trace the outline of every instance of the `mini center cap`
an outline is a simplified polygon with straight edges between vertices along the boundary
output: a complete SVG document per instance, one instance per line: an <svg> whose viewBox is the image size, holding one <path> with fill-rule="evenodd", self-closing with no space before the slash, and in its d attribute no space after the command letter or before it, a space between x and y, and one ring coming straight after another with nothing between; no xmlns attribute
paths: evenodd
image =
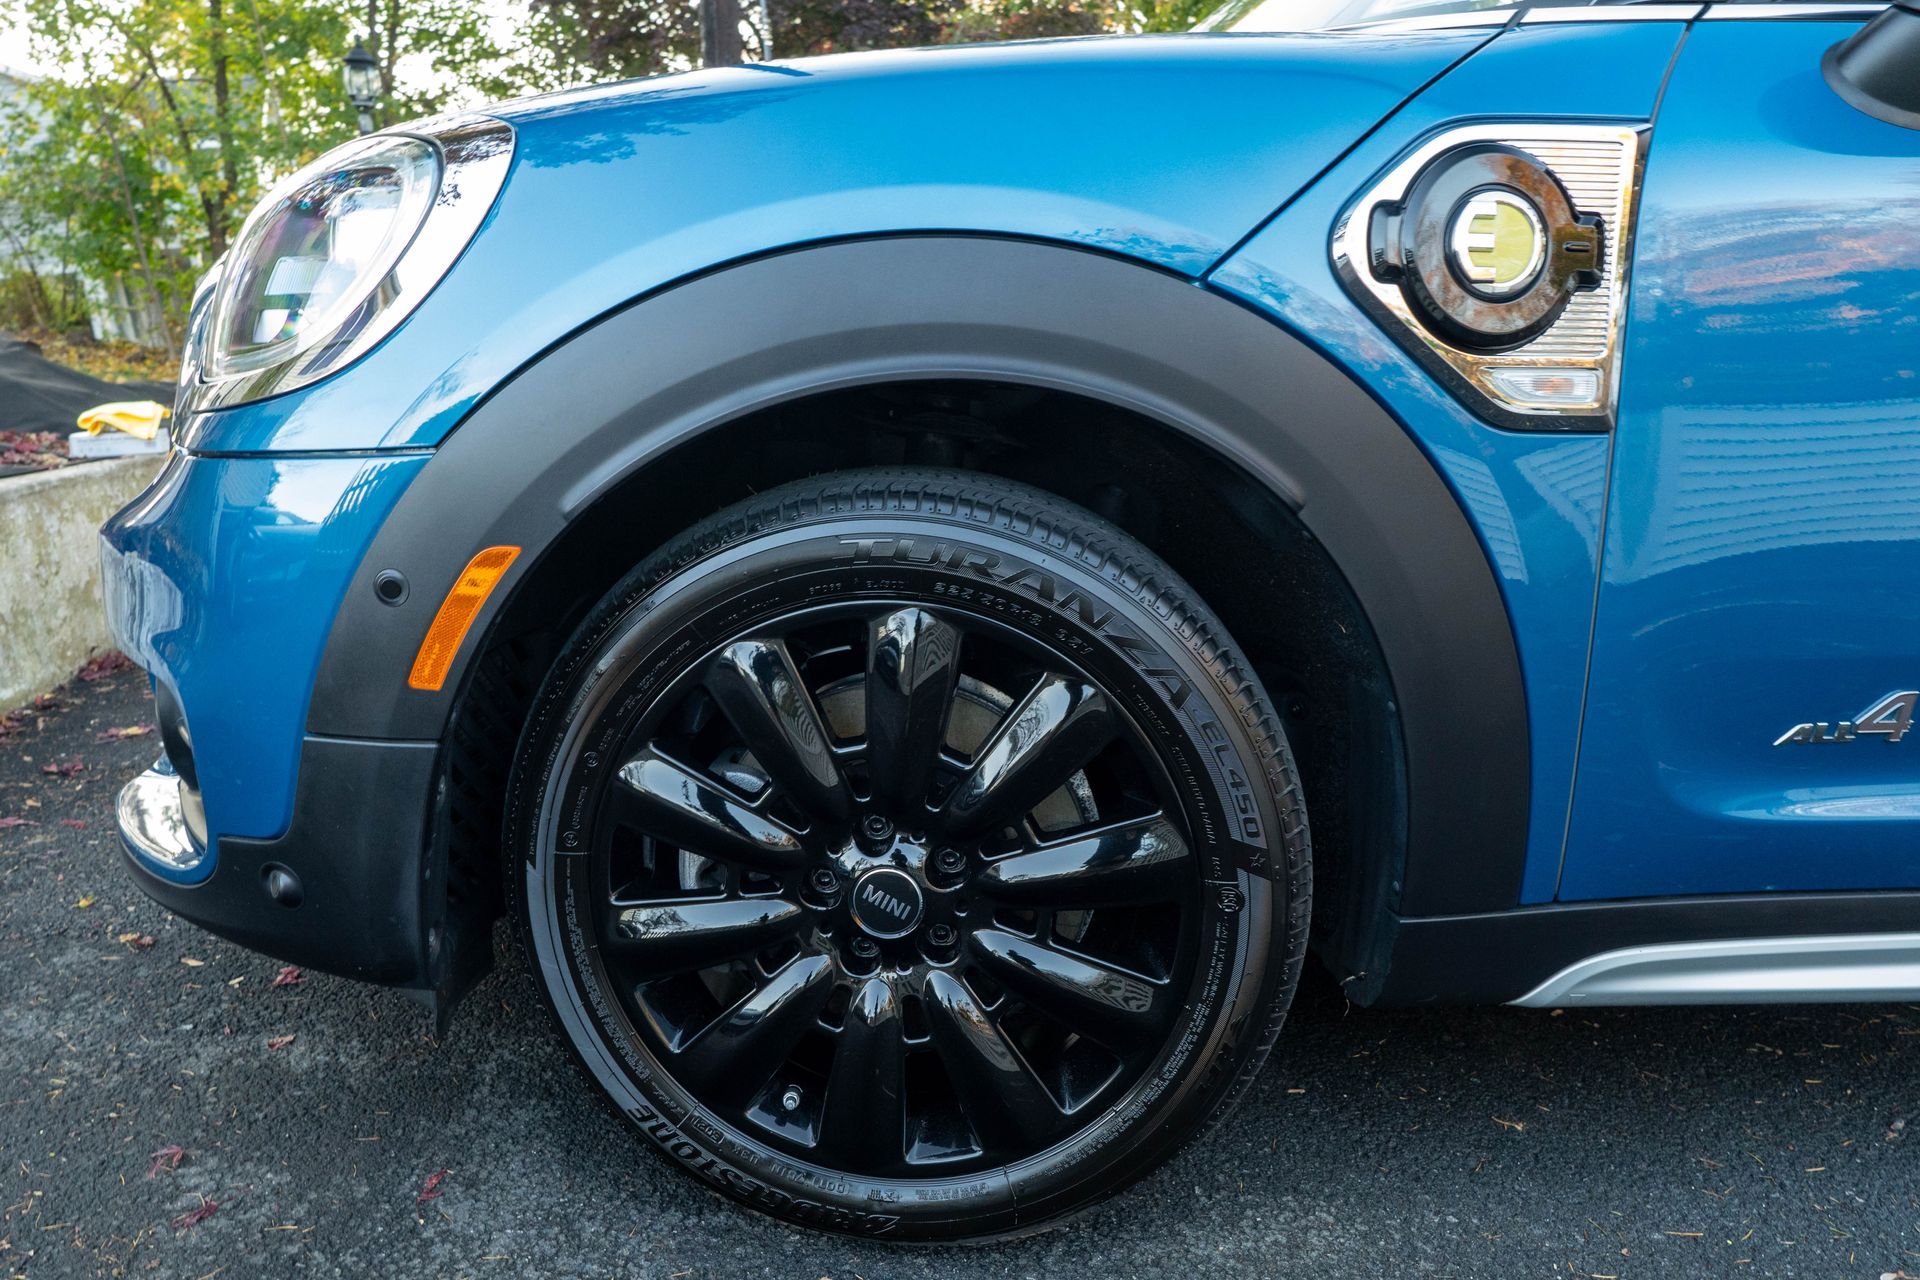
<svg viewBox="0 0 1920 1280"><path fill-rule="evenodd" d="M911 932L920 922L924 908L924 900L918 884L908 874L893 868L877 868L864 873L855 883L850 900L850 911L855 922L868 934L883 939L899 938Z"/></svg>

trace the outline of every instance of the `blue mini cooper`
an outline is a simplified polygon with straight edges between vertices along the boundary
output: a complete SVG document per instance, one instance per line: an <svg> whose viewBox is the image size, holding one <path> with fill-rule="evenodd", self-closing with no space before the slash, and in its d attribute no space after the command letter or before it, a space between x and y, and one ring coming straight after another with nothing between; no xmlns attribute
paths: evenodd
<svg viewBox="0 0 1920 1280"><path fill-rule="evenodd" d="M285 960L415 992L441 1022L492 962L492 923L509 917L556 1025L593 1083L651 1144L726 1195L797 1223L910 1240L1007 1235L1056 1221L1120 1189L1217 1122L1271 1049L1309 951L1358 1005L1464 1000L1534 1005L1915 998L1920 980L1920 11L1911 0L1590 5L1274 0L1233 5L1192 35L949 48L737 67L534 99L390 130L340 147L271 192L196 298L172 460L104 532L106 595L117 637L151 674L165 755L118 799L130 874L178 915Z"/></svg>

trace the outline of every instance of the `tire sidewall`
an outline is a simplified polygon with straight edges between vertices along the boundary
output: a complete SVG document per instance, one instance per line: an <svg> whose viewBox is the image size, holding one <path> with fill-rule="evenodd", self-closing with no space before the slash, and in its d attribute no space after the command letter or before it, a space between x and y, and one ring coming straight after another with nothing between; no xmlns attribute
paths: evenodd
<svg viewBox="0 0 1920 1280"><path fill-rule="evenodd" d="M1257 690L1228 687L1218 631L1196 626L1176 580L1125 582L1111 559L1082 546L1046 546L1014 521L870 510L858 514L768 519L690 554L664 552L632 575L575 637L540 696L510 784L509 885L546 1002L583 1067L614 1103L663 1153L731 1196L795 1222L856 1234L926 1240L1016 1232L1085 1206L1141 1175L1198 1131L1240 1082L1297 973L1294 869L1290 825L1273 800L1274 739L1259 732ZM652 1060L598 966L587 911L560 865L581 838L619 729L701 653L795 608L867 601L907 600L996 620L1069 657L1102 687L1155 748L1179 801L1199 866L1198 959L1187 1003L1149 1070L1097 1121L1057 1147L1002 1169L944 1180L880 1181L843 1175L798 1161L715 1118Z"/></svg>

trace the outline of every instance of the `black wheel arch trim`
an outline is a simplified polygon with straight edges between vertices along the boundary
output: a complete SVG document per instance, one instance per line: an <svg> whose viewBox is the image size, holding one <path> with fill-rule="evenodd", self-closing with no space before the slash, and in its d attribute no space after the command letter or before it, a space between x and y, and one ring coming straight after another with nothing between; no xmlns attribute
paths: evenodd
<svg viewBox="0 0 1920 1280"><path fill-rule="evenodd" d="M1163 422L1250 475L1291 507L1340 568L1374 628L1386 660L1405 737L1407 796L1406 866L1380 869L1406 913L1445 916L1514 906L1526 857L1530 756L1524 685L1503 595L1467 516L1407 430L1339 367L1268 319L1183 278L1079 247L972 236L911 236L817 244L717 270L641 300L580 330L495 391L449 436L394 508L359 567L324 650L309 713L309 732L357 739L440 739L489 627L549 544L600 495L675 447L758 408L838 388L900 379L971 378L1028 383L1106 401ZM525 549L465 640L443 692L412 691L404 680L433 610L475 550L500 543ZM378 601L372 582L386 568L400 568L418 588L399 609Z"/></svg>

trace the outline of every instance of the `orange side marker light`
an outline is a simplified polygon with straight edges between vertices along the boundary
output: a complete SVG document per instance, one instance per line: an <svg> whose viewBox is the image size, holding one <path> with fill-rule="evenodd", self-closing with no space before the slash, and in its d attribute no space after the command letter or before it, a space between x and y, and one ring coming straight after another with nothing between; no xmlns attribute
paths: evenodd
<svg viewBox="0 0 1920 1280"><path fill-rule="evenodd" d="M440 691L452 663L472 623L496 586L521 551L518 546L496 546L481 550L470 561L456 580L436 614L420 647L408 679L410 688L427 691Z"/></svg>

